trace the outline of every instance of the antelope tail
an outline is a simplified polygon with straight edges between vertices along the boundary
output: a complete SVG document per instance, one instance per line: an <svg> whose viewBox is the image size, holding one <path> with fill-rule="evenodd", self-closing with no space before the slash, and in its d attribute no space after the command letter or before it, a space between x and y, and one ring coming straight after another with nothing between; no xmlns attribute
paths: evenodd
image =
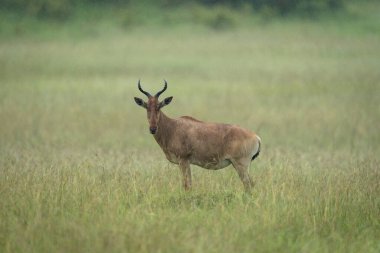
<svg viewBox="0 0 380 253"><path fill-rule="evenodd" d="M258 152L257 150L256 154L254 154L251 160L252 161L259 156L261 145L261 140L257 135L258 139L258 146L259 144L258 148Z"/></svg>

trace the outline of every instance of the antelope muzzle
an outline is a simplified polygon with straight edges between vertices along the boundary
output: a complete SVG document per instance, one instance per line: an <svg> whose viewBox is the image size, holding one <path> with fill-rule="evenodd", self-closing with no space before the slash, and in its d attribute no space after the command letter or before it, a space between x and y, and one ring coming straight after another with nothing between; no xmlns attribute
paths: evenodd
<svg viewBox="0 0 380 253"><path fill-rule="evenodd" d="M150 127L149 129L151 134L155 134L157 131L157 127Z"/></svg>

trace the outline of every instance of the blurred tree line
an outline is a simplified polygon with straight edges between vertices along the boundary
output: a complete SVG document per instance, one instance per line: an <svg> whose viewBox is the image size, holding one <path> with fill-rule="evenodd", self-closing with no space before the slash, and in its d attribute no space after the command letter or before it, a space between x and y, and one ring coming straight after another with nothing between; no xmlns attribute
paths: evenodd
<svg viewBox="0 0 380 253"><path fill-rule="evenodd" d="M175 7L188 4L199 4L206 7L221 6L237 9L249 6L257 12L261 11L283 16L291 14L304 14L302 15L314 14L325 11L334 11L343 8L344 0L186 0L111 0L0 0L1 11L15 11L20 13L43 18L66 19L72 14L76 7L89 7L93 5L116 6L120 6L127 7L136 4L143 4L146 6L152 5L161 8Z"/></svg>

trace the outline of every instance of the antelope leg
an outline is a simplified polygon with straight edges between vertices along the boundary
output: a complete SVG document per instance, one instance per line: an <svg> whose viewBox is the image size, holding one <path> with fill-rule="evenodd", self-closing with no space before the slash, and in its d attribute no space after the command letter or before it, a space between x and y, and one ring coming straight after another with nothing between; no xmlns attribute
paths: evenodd
<svg viewBox="0 0 380 253"><path fill-rule="evenodd" d="M250 192L254 185L253 181L248 172L249 165L246 165L242 163L236 162L238 161L233 161L232 163L240 178L244 186L246 192Z"/></svg>
<svg viewBox="0 0 380 253"><path fill-rule="evenodd" d="M179 164L182 173L183 179L183 186L185 190L190 190L192 182L191 177L191 170L189 161L181 161Z"/></svg>

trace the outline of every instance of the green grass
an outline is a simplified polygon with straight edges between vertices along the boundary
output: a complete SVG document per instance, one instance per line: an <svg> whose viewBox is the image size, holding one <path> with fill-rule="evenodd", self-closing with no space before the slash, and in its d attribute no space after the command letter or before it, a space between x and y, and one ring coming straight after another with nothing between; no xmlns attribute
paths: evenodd
<svg viewBox="0 0 380 253"><path fill-rule="evenodd" d="M145 26L127 31L113 26L93 29L97 32L79 34L80 28L70 23L63 25L46 25L47 30L36 34L2 35L0 44L0 252L380 252L380 171L379 167L380 119L380 40L378 12L379 5L371 4L371 12L356 17L357 22L341 17L313 22L288 19L283 22L251 23L222 31L196 25L172 26ZM165 94L174 96L174 100L164 111L172 117L188 115L207 121L235 123L258 132L263 141L262 152L249 171L257 183L251 196L244 194L242 184L232 167L217 171L209 171L193 166L193 191L182 191L180 169L168 162L148 131L145 112L134 104L133 96L142 96L136 88L139 77L145 89L154 92L162 87L164 77L170 85Z"/></svg>

